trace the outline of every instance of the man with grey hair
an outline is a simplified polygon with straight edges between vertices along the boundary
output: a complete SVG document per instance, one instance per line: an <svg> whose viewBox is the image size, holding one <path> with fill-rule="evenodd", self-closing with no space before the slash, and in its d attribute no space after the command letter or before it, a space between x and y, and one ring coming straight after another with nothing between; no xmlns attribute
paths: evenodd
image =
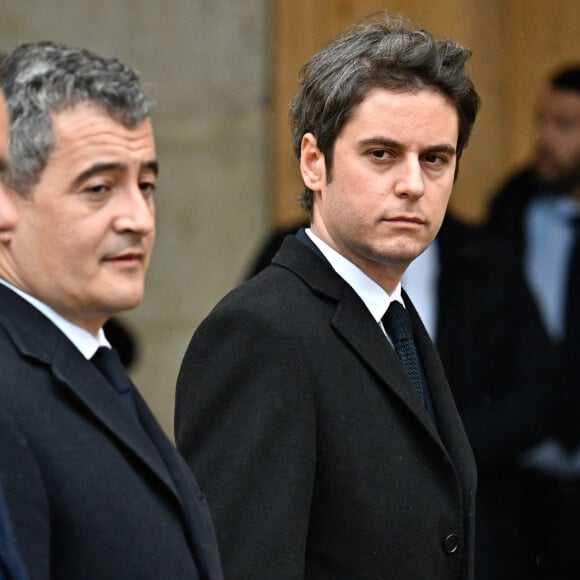
<svg viewBox="0 0 580 580"><path fill-rule="evenodd" d="M0 367L4 376L0 386L0 407L12 416L19 443L27 452L0 469L19 474L19 485L13 485L7 497L17 540L32 579L218 579L222 577L214 533L207 507L186 464L163 432L113 353L102 329L109 316L139 304L155 235L154 196L158 166L150 114L151 104L135 73L114 59L106 59L85 51L44 42L19 46L3 61L0 78L8 106L11 126L8 169L2 176L4 184L13 190L17 216L17 226L0 233Z"/></svg>
<svg viewBox="0 0 580 580"><path fill-rule="evenodd" d="M226 577L233 579L447 580L472 578L474 502L476 478L473 456L435 349L408 296L401 289L401 279L409 263L431 243L443 220L461 154L467 144L480 100L463 66L471 53L451 40L435 40L428 32L414 29L403 20L382 15L352 28L314 56L302 69L300 86L290 108L294 147L306 189L303 201L311 216L310 227L286 239L269 267L228 295L196 330L183 361L176 390L176 443L199 478L213 513Z"/></svg>

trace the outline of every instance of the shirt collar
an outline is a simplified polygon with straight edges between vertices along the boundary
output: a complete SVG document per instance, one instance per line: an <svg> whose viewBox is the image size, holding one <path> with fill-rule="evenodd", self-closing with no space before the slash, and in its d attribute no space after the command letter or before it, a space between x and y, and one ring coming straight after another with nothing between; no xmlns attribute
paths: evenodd
<svg viewBox="0 0 580 580"><path fill-rule="evenodd" d="M580 204L574 199L567 195L555 195L545 194L539 196L533 201L533 205L540 209L541 212L548 212L567 223L574 217L580 216Z"/></svg>
<svg viewBox="0 0 580 580"><path fill-rule="evenodd" d="M377 323L380 321L384 315L392 301L397 301L404 305L401 293L401 283L399 283L390 295L373 280L364 273L355 265L340 254L321 239L309 228L306 228L306 233L312 241L319 249L332 267L343 280L349 284L364 303Z"/></svg>
<svg viewBox="0 0 580 580"><path fill-rule="evenodd" d="M85 358L90 359L95 353L97 349L101 346L111 347L101 327L96 336L84 329L66 319L50 307L41 301L0 278L0 283L4 285L20 296L43 314L57 326L82 354Z"/></svg>

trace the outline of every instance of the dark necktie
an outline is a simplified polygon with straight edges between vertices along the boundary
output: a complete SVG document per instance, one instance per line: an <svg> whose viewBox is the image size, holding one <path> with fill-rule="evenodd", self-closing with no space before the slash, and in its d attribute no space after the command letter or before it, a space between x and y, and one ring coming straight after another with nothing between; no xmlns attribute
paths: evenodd
<svg viewBox="0 0 580 580"><path fill-rule="evenodd" d="M396 352L400 359L408 375L415 387L423 403L425 403L424 386L424 378L418 353L413 339L412 326L411 320L405 308L397 301L392 301L382 319L384 328L391 339Z"/></svg>
<svg viewBox="0 0 580 580"><path fill-rule="evenodd" d="M580 347L580 216L576 216L572 222L574 230L574 241L570 257L568 269L568 276L566 298L566 307L565 340L569 347Z"/></svg>
<svg viewBox="0 0 580 580"><path fill-rule="evenodd" d="M90 360L98 369L115 389L124 404L132 414L138 417L132 392L134 387L124 368L122 363L117 353L113 349L105 347L99 347L95 354Z"/></svg>

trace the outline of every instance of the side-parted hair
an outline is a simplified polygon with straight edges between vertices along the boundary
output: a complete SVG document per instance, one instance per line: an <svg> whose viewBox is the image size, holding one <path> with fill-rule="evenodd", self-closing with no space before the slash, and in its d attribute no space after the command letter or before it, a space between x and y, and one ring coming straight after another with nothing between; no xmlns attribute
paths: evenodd
<svg viewBox="0 0 580 580"><path fill-rule="evenodd" d="M28 196L39 179L54 145L52 115L82 103L90 103L100 108L115 120L130 128L135 127L150 116L153 103L145 93L137 74L115 59L100 57L85 49L72 48L46 41L21 45L5 56L0 65L0 85L6 98L10 121L10 140L8 169L1 177L10 187L23 196Z"/></svg>
<svg viewBox="0 0 580 580"><path fill-rule="evenodd" d="M458 113L459 131L457 147L457 161L467 145L481 101L465 69L465 64L471 55L470 51L451 39L437 40L427 31L413 28L409 20L402 16L391 17L384 11L369 17L359 24L349 29L312 57L301 69L299 88L290 104L289 111L293 147L296 157L300 160L302 138L307 133L313 134L324 157L329 182L332 178L333 154L334 143L343 126L352 116L369 91L378 88L396 91L414 92L426 88L438 90L452 105ZM307 188L300 199L303 206L308 212L312 211L313 192Z"/></svg>

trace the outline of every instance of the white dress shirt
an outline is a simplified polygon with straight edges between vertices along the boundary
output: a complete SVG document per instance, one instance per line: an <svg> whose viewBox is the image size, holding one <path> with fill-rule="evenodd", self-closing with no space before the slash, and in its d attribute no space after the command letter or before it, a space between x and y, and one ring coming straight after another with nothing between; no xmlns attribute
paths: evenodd
<svg viewBox="0 0 580 580"><path fill-rule="evenodd" d="M438 294L439 260L439 250L436 238L408 267L403 277L402 285L411 299L433 342L436 342L436 331L438 319Z"/></svg>
<svg viewBox="0 0 580 580"><path fill-rule="evenodd" d="M111 347L101 327L96 336L67 320L43 302L15 287L11 284L0 278L0 283L4 285L19 295L37 309L57 326L82 354L88 360L92 358L96 351L101 346Z"/></svg>
<svg viewBox="0 0 580 580"><path fill-rule="evenodd" d="M572 199L568 197L545 195L531 201L525 216L525 245L524 268L528 284L535 298L546 328L554 342L563 338L565 322L565 307L568 265L574 241L575 234L572 222L573 217L580 214L580 206Z"/></svg>
<svg viewBox="0 0 580 580"><path fill-rule="evenodd" d="M386 333L381 321L389 306L392 301L399 301L404 307L404 302L401 295L401 284L399 283L390 295L381 287L351 262L337 252L312 232L310 228L306 228L306 233L314 244L315 244L337 273L344 281L352 287L355 292L361 299L386 336L390 339Z"/></svg>

